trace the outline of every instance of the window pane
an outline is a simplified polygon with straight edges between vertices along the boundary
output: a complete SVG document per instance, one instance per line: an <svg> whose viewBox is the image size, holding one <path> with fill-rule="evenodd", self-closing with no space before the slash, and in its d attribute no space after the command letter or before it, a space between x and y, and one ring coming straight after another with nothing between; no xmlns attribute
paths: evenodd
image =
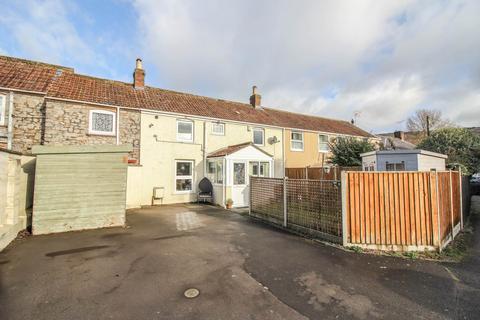
<svg viewBox="0 0 480 320"><path fill-rule="evenodd" d="M192 132L192 123L182 122L178 122L178 133L183 134L191 134Z"/></svg>
<svg viewBox="0 0 480 320"><path fill-rule="evenodd" d="M329 151L328 138L328 136L326 135L319 135L319 150L322 151Z"/></svg>
<svg viewBox="0 0 480 320"><path fill-rule="evenodd" d="M179 176L191 176L192 174L192 163L190 162L177 162L176 169L176 175Z"/></svg>
<svg viewBox="0 0 480 320"><path fill-rule="evenodd" d="M234 185L240 185L245 184L245 164L243 163L234 163Z"/></svg>
<svg viewBox="0 0 480 320"><path fill-rule="evenodd" d="M405 166L404 162L400 163L397 163L396 166L396 170L399 171L403 171L405 170Z"/></svg>
<svg viewBox="0 0 480 320"><path fill-rule="evenodd" d="M303 148L303 142L297 141L292 141L292 148L298 150L302 150Z"/></svg>
<svg viewBox="0 0 480 320"><path fill-rule="evenodd" d="M224 132L224 124L222 123L213 123L212 128L212 132L216 134L222 134L223 136Z"/></svg>
<svg viewBox="0 0 480 320"><path fill-rule="evenodd" d="M260 176L265 177L269 177L269 163L267 162L262 162L260 165Z"/></svg>
<svg viewBox="0 0 480 320"><path fill-rule="evenodd" d="M217 161L216 166L216 175L215 182L218 183L223 183L223 162L221 161Z"/></svg>
<svg viewBox="0 0 480 320"><path fill-rule="evenodd" d="M395 170L394 165L395 164L387 163L386 166L386 170L389 171L393 171Z"/></svg>
<svg viewBox="0 0 480 320"><path fill-rule="evenodd" d="M176 182L176 190L179 191L191 191L192 189L192 179L177 179Z"/></svg>
<svg viewBox="0 0 480 320"><path fill-rule="evenodd" d="M264 134L263 130L259 130L257 129L253 131L254 139L254 144L263 145L264 143Z"/></svg>
<svg viewBox="0 0 480 320"><path fill-rule="evenodd" d="M249 165L249 175L254 176L258 176L258 162L250 162Z"/></svg>
<svg viewBox="0 0 480 320"><path fill-rule="evenodd" d="M209 161L208 164L208 173L211 174L215 173L215 162L213 161Z"/></svg>
<svg viewBox="0 0 480 320"><path fill-rule="evenodd" d="M292 132L291 137L292 140L295 140L302 141L303 139L302 133L294 132Z"/></svg>
<svg viewBox="0 0 480 320"><path fill-rule="evenodd" d="M92 130L94 131L107 132L113 132L113 124L114 118L113 114L108 114L92 112Z"/></svg>

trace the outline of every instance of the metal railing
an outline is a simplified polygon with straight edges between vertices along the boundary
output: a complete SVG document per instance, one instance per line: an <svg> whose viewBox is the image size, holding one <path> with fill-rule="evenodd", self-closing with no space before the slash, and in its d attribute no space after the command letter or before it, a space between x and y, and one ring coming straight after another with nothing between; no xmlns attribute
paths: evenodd
<svg viewBox="0 0 480 320"><path fill-rule="evenodd" d="M342 235L342 209L340 181L336 180L326 180L284 179L251 177L250 184L250 216L314 237L334 242L341 243Z"/></svg>

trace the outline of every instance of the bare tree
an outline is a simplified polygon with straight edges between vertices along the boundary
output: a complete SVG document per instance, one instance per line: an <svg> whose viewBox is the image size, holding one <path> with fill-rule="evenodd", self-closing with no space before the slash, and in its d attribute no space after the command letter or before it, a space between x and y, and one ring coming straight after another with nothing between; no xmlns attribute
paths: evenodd
<svg viewBox="0 0 480 320"><path fill-rule="evenodd" d="M426 134L428 129L431 131L441 128L452 126L452 123L448 120L442 118L442 114L440 110L424 109L420 109L415 112L407 121L407 131L421 132Z"/></svg>

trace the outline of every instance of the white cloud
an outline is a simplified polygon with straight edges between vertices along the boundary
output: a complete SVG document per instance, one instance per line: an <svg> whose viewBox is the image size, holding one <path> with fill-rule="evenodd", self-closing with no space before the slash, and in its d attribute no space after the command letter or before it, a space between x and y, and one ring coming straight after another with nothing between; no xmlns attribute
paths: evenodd
<svg viewBox="0 0 480 320"><path fill-rule="evenodd" d="M247 101L252 83L258 85L266 105L350 120L356 110L362 112L357 122L366 129L378 131L402 128L405 119L418 107L440 108L450 119L469 126L480 118L480 56L479 18L480 3L475 1L294 1L171 1L138 0L135 4L139 18L139 25L147 54L144 60L153 62L161 76L162 84L175 89L243 101Z"/></svg>
<svg viewBox="0 0 480 320"><path fill-rule="evenodd" d="M5 8L6 13L0 17L0 21L9 31L18 44L21 50L28 58L37 59L54 63L67 63L70 61L76 61L82 63L87 63L94 60L95 54L79 35L68 15L69 11L75 10L73 4L67 5L60 1L55 0L43 1L28 0L17 3Z"/></svg>

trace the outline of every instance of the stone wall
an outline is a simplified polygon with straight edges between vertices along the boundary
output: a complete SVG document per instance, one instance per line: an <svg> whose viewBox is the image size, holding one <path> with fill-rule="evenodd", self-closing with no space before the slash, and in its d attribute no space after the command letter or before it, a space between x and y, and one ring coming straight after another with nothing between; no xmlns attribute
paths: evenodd
<svg viewBox="0 0 480 320"><path fill-rule="evenodd" d="M98 107L86 104L49 100L40 95L14 93L14 108L13 119L14 131L12 148L16 151L29 154L33 145L48 144L75 145L116 144L116 136L99 135L89 134L89 111L102 109L116 112L116 108ZM140 123L141 119L139 111L121 110L119 124L120 130L120 143L133 145L132 158L139 161L140 151Z"/></svg>
<svg viewBox="0 0 480 320"><path fill-rule="evenodd" d="M98 107L86 104L75 103L49 100L46 105L46 116L44 142L45 145L52 144L77 145L108 144L116 144L116 136L112 136L93 134L88 133L89 125L89 110L106 110L116 112L116 108ZM120 131L120 143L129 144L133 146L134 150L131 154L131 157L139 162L140 134L140 111L121 110L119 123Z"/></svg>
<svg viewBox="0 0 480 320"><path fill-rule="evenodd" d="M45 117L44 118L45 102L44 97L40 95L14 93L13 106L14 104L13 121L13 133L12 150L24 153L29 153L33 145L41 144L43 131L42 128L44 123Z"/></svg>
<svg viewBox="0 0 480 320"><path fill-rule="evenodd" d="M120 143L125 144L132 144L133 148L131 155L131 157L139 162L140 160L140 145L141 123L141 115L140 111L126 110L120 109L120 129L119 127L120 134Z"/></svg>

